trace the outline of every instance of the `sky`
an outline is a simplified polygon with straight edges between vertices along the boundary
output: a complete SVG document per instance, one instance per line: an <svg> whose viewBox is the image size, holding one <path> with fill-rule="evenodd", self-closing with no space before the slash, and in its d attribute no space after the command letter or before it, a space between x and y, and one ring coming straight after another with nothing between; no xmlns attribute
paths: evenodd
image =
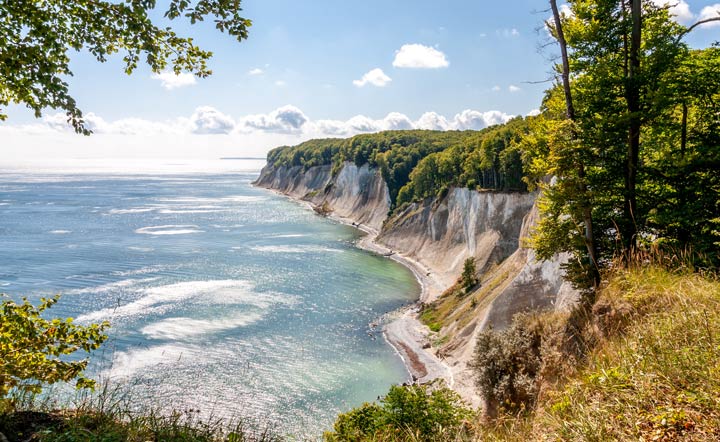
<svg viewBox="0 0 720 442"><path fill-rule="evenodd" d="M244 16L253 21L248 40L239 43L206 23L193 26L176 20L173 25L181 35L192 36L201 47L214 52L210 65L214 75L205 79L167 73L153 74L144 66L130 76L124 75L120 55L101 65L86 53L72 53L70 90L95 134L89 137L77 136L68 128L63 114L49 108L40 119L18 104L7 109L8 120L0 123L0 163L105 158L204 158L264 156L270 148L320 137L342 137L388 129L478 129L536 111L552 76L551 66L558 47L550 45L542 23L550 16L545 0L473 1L386 0L380 1L314 0L308 3L289 0L242 0ZM673 0L675 19L688 25L720 9L718 0ZM705 26L694 31L687 40L693 47L704 47L720 38L720 26Z"/></svg>

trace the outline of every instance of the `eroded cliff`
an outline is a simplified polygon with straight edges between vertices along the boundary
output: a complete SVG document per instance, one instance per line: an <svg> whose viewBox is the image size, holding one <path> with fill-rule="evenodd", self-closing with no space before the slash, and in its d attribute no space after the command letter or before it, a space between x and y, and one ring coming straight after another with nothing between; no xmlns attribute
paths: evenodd
<svg viewBox="0 0 720 442"><path fill-rule="evenodd" d="M255 185L272 189L331 211L333 215L351 223L365 227L376 235L375 242L419 264L422 274L434 284L425 284L424 303L434 302L443 315L438 320L442 328L432 339L435 343L434 352L448 364L457 388L465 398L474 403L478 401L467 364L472 356L476 334L486 327L501 329L507 326L515 314L530 310L564 309L576 301L577 294L563 279L560 266L565 257L543 262L536 262L533 251L522 246L537 218L536 193L481 192L464 188L452 188L444 195L411 204L400 212L388 217L391 202L387 186L378 171L346 161L334 177L330 166L279 168L265 167ZM471 294L461 297L446 293L441 299L442 292L455 283L468 256L475 258L480 284Z"/></svg>

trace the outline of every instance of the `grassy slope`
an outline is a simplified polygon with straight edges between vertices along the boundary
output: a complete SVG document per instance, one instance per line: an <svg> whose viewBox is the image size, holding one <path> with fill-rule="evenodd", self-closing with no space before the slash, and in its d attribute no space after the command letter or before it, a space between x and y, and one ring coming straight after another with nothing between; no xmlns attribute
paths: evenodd
<svg viewBox="0 0 720 442"><path fill-rule="evenodd" d="M720 440L720 282L694 274L673 273L653 266L615 273L601 292L594 309L593 319L587 328L598 337L598 342L586 361L566 381L554 386L546 386L534 415L528 418L504 418L494 430L483 431L484 440L575 440L596 441L619 440Z"/></svg>

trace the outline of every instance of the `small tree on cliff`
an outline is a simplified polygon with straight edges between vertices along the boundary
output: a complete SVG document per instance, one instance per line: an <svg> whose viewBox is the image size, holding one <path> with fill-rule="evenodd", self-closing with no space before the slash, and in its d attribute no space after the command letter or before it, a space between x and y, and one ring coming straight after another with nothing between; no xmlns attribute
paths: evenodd
<svg viewBox="0 0 720 442"><path fill-rule="evenodd" d="M475 261L474 257L470 257L465 260L460 280L460 284L464 290L464 294L468 294L478 283L479 281L476 275L476 268Z"/></svg>

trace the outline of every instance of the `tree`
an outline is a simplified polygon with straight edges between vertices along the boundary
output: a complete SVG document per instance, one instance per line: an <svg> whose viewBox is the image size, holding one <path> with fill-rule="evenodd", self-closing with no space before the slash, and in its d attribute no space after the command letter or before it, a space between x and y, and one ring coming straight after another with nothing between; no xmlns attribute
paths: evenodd
<svg viewBox="0 0 720 442"><path fill-rule="evenodd" d="M100 62L105 62L111 54L122 53L126 73L131 75L142 59L156 73L170 67L174 73L190 72L202 79L212 73L206 64L213 54L195 45L192 38L179 36L170 26L162 26L150 18L156 7L156 0L131 0L119 1L97 0L0 0L0 107L11 103L25 104L39 118L45 108L62 109L67 113L68 121L78 133L89 134L82 117L82 113L69 93L66 78L73 75L69 66L71 49L77 51L86 50ZM240 16L240 0L170 0L163 17L169 22L182 17L194 24L212 16L217 29L234 37L239 41L247 38L251 21ZM8 116L0 109L0 120L5 120Z"/></svg>
<svg viewBox="0 0 720 442"><path fill-rule="evenodd" d="M585 170L585 164L582 158L575 159L577 174L578 199L582 218L582 227L584 231L584 239L589 265L587 266L595 287L599 286L600 280L599 266L597 259L597 247L595 242L593 229L592 206L588 193ZM561 18L556 0L550 0L553 17L555 37L561 49L561 59L562 85L565 99L566 111L566 117L570 125L569 141L573 143L577 138L575 123L576 118L570 83L570 67L567 47Z"/></svg>
<svg viewBox="0 0 720 442"><path fill-rule="evenodd" d="M461 274L460 282L464 290L464 293L467 294L477 285L478 281L476 274L476 266L474 257L469 257L464 261L463 270Z"/></svg>
<svg viewBox="0 0 720 442"><path fill-rule="evenodd" d="M40 393L43 385L75 380L77 388L93 388L96 382L85 377L83 373L88 363L88 359L70 359L66 357L81 351L90 352L98 348L108 338L103 332L110 326L107 322L82 326L74 324L71 318L45 320L41 315L56 303L60 297L56 297L48 299L42 298L39 306L35 307L25 299L21 304L5 299L0 305L0 411L11 403L8 397L12 392L25 393Z"/></svg>
<svg viewBox="0 0 720 442"><path fill-rule="evenodd" d="M547 23L560 48L562 62L555 66L562 79L547 94L543 103L543 112L524 141L531 185L540 185L544 191L540 206L542 216L532 240L539 258L547 259L560 252L569 252L574 256L566 265L570 278L578 287L591 288L599 283L599 270L617 256L630 257L637 247L668 245L709 253L715 262L720 261L720 255L709 246L717 243L718 193L718 184L709 169L717 166L718 142L711 127L716 127L716 104L720 88L713 70L716 64L706 49L703 60L681 40L694 26L686 28L671 19L668 6L658 7L654 2L634 0L575 0L569 3L570 14L560 15L555 0L550 0L554 18Z"/></svg>

